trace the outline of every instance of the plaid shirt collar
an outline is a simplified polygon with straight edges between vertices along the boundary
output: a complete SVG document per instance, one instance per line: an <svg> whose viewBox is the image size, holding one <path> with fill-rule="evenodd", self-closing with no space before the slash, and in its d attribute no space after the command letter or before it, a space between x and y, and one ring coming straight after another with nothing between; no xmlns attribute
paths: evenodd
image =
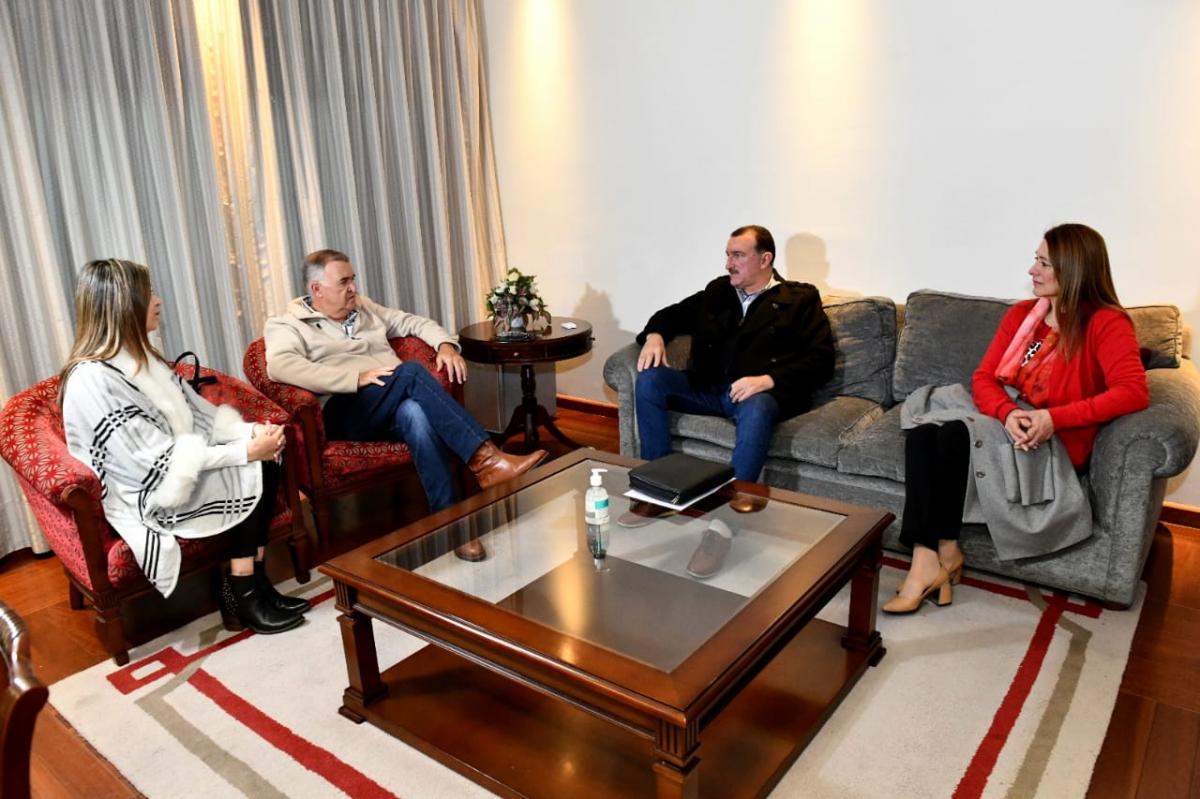
<svg viewBox="0 0 1200 799"><path fill-rule="evenodd" d="M354 309L347 315L346 319L339 323L344 332L348 336L352 336L359 312L359 309ZM311 305L311 295L304 295L301 299L307 309L315 313L320 313Z"/></svg>

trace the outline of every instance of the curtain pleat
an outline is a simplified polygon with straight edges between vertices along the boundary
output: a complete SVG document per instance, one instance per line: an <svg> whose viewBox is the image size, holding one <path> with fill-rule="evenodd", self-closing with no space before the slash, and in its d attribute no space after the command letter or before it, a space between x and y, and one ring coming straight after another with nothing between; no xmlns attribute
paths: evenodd
<svg viewBox="0 0 1200 799"><path fill-rule="evenodd" d="M478 0L366 0L0 0L0 243L9 261L0 278L0 330L5 342L28 341L28 346L0 348L0 401L58 370L73 340L71 299L79 266L96 257L121 256L149 264L164 307L161 341L167 356L192 348L210 366L239 375L244 348L302 287L298 268L304 253L322 247L342 248L353 257L364 291L379 301L436 318L451 330L482 317L482 292L505 272L506 262L487 100L483 30ZM38 534L9 469L0 478L0 555L33 543Z"/></svg>

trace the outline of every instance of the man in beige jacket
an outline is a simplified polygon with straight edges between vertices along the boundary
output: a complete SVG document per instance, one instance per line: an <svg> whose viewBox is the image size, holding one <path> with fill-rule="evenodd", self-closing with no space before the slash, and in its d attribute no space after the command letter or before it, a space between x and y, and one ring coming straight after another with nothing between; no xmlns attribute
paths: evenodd
<svg viewBox="0 0 1200 799"><path fill-rule="evenodd" d="M320 396L327 436L335 440L397 440L408 444L432 513L456 501L447 450L462 458L484 489L525 472L546 457L543 449L524 456L508 455L494 446L485 431L421 364L400 362L388 342L389 337L416 336L435 349L437 369L445 370L453 383L466 380L466 366L454 337L433 320L377 304L356 291L355 273L347 254L327 249L310 253L304 260L303 275L308 294L290 301L285 313L267 320L265 331L267 373L272 380L305 388ZM481 544L475 540L455 550L463 559L480 560L487 556Z"/></svg>

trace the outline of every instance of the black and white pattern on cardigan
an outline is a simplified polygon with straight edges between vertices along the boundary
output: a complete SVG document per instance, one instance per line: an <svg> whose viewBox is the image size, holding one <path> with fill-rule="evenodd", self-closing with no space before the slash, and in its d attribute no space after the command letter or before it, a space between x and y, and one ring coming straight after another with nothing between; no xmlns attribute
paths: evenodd
<svg viewBox="0 0 1200 799"><path fill-rule="evenodd" d="M122 353L108 362L85 362L75 368L67 381L63 404L64 427L70 453L90 467L100 479L102 502L109 523L127 543L142 570L160 592L169 596L177 583L180 561L179 539L213 536L243 521L258 502L263 488L259 462L245 463L246 444L251 429L230 406L216 407L195 393L180 376L158 361L138 371L129 355Z"/></svg>

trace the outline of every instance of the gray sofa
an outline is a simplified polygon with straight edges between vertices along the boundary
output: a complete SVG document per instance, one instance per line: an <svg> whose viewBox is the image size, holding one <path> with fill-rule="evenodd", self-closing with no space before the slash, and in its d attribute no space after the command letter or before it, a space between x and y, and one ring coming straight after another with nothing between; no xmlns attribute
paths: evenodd
<svg viewBox="0 0 1200 799"><path fill-rule="evenodd" d="M910 295L902 311L888 298L826 298L825 305L836 343L836 376L816 393L813 409L778 425L761 479L767 484L892 511L898 518L885 534L885 547L898 550L899 517L903 511L904 443L899 423L901 401L921 385L970 384L970 378L1011 301L923 290ZM964 525L961 542L969 567L1099 599L1113 606L1128 606L1133 600L1159 515L1168 479L1189 466L1200 438L1200 376L1191 360L1184 357L1184 334L1178 309L1173 306L1149 306L1130 309L1147 367L1152 402L1146 410L1113 421L1100 431L1085 480L1093 501L1094 533L1087 541L1052 555L1000 562L984 526ZM734 425L725 419L672 413L673 448L711 460L729 462L734 439ZM636 456L639 452L633 402L638 346L633 343L609 356L604 369L606 383L618 392L621 453ZM681 336L667 345L671 364L687 363L689 339Z"/></svg>

